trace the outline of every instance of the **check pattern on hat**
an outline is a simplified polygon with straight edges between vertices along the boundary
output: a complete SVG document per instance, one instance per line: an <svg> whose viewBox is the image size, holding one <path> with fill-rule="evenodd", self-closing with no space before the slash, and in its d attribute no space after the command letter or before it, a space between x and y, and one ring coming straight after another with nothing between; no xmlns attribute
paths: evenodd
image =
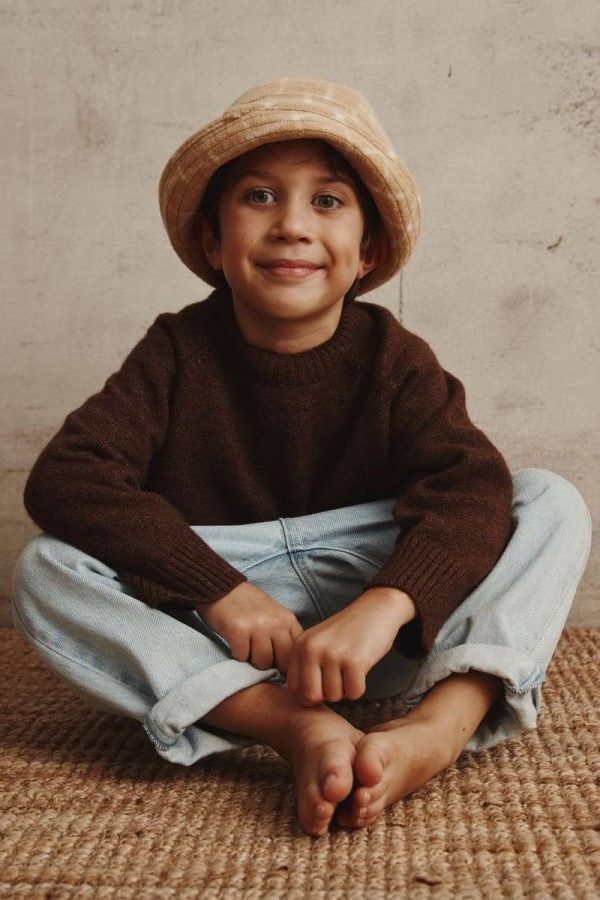
<svg viewBox="0 0 600 900"><path fill-rule="evenodd" d="M287 77L252 87L241 95L218 117L192 134L171 156L162 173L159 185L159 201L162 218L172 246L185 264L209 285L219 286L217 274L205 258L196 225L196 212L208 183L216 170L230 160L259 146L276 141L311 138L325 140L343 155L355 170L370 193L380 213L387 243L387 252L383 261L361 279L358 294L362 294L382 284L398 272L408 261L420 232L420 207L418 193L409 171L395 151L391 141L373 108L362 94L349 86L317 79Z"/></svg>

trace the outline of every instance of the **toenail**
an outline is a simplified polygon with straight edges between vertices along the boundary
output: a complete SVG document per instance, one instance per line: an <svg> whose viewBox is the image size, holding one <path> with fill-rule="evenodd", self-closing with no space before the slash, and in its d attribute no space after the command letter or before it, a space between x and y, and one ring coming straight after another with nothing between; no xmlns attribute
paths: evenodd
<svg viewBox="0 0 600 900"><path fill-rule="evenodd" d="M360 808L359 813L361 817L365 816L367 811L367 807L366 806Z"/></svg>

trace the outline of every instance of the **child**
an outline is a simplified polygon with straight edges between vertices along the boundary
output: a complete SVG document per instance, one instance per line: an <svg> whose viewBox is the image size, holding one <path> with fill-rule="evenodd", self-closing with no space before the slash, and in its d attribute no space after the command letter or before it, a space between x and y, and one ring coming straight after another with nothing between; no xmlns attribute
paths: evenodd
<svg viewBox="0 0 600 900"><path fill-rule="evenodd" d="M419 204L411 177L364 96L340 84L287 77L249 90L174 152L160 179L160 206L167 233L181 260L215 290L176 313L161 313L106 385L70 415L36 460L24 490L25 509L43 531L26 546L13 573L14 625L55 672L92 705L140 720L159 755L186 766L209 754L262 741L291 763L297 786L299 822L308 834L324 835L333 821L349 829L369 825L387 808L456 761L463 749L482 750L536 726L545 672L562 631L590 550L590 513L575 486L543 468L510 473L501 454L468 418L462 382L442 368L428 343L402 326L383 305L355 299L389 280L407 262L419 233ZM408 714L362 732L329 706L338 701L393 696L404 692Z"/></svg>

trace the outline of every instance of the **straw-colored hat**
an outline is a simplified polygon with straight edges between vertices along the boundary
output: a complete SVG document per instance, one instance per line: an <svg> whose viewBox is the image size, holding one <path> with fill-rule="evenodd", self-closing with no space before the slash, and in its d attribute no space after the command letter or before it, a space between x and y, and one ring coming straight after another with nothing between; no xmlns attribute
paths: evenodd
<svg viewBox="0 0 600 900"><path fill-rule="evenodd" d="M347 86L316 79L289 77L255 86L236 99L223 114L190 136L172 155L162 173L159 186L159 199L162 218L172 245L184 263L203 280L215 287L219 284L218 276L204 256L195 216L200 201L212 175L224 163L263 144L291 139L312 138L325 140L345 157L361 178L378 208L388 239L389 251L384 261L362 278L357 293L362 294L384 283L406 264L418 237L420 226L419 198L411 175L395 151L378 117L363 95Z"/></svg>

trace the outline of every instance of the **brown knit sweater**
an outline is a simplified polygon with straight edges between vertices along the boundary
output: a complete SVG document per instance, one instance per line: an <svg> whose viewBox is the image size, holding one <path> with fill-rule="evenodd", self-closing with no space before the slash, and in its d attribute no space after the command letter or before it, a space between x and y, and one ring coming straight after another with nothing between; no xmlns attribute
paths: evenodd
<svg viewBox="0 0 600 900"><path fill-rule="evenodd" d="M386 308L371 301L346 300L336 332L320 346L295 354L279 354L247 343L238 327L229 288L222 288L174 313L161 313L103 388L70 414L35 462L24 491L26 511L43 531L74 545L113 568L141 600L152 606L200 605L220 598L247 578L191 530L190 525L239 524L299 516L383 498L397 497L392 513L400 526L395 551L367 585L395 586L412 596L418 616L400 629L394 643L405 656L425 656L448 616L496 564L511 534L512 478L503 457L467 415L463 384L441 366L428 343L402 326Z"/></svg>

